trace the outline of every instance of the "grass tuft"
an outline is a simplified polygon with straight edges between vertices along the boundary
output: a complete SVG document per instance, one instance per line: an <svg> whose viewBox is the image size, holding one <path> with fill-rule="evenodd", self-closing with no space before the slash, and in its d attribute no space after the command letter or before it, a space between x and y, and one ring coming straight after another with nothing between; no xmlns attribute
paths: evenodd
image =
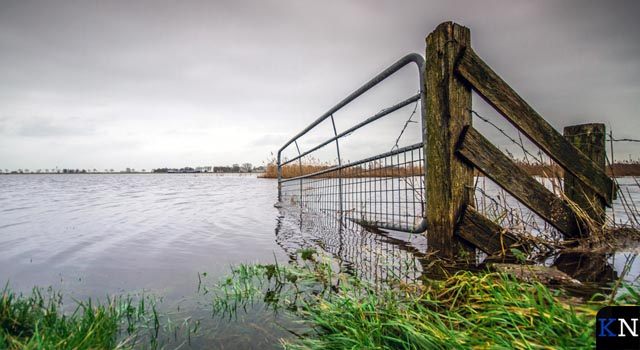
<svg viewBox="0 0 640 350"><path fill-rule="evenodd" d="M242 290L248 290L252 302L261 300L277 310L284 307L300 318L307 328L295 340L282 340L285 349L353 349L357 348L394 349L575 349L595 347L594 324L597 311L607 303L601 301L581 300L567 296L562 290L554 290L538 282L522 282L504 274L492 272L477 273L462 271L442 281L431 281L420 286L389 285L375 285L352 276L333 272L329 263L316 260L303 260L301 264L288 266L272 265L236 268L232 276L223 285L240 285ZM613 304L637 304L640 300L637 288L625 286L623 292L613 300ZM243 294L216 293L214 305L242 305ZM244 285L247 280L237 272L243 269L251 271L252 288ZM225 308L225 312L237 312L241 309ZM229 296L235 301L229 303Z"/></svg>
<svg viewBox="0 0 640 350"><path fill-rule="evenodd" d="M95 302L90 299L78 302L72 313L64 313L62 294L49 289L32 288L31 295L15 294L6 284L0 299L0 349L130 349L137 348L144 344L149 348L157 348L157 338L159 327L158 315L153 300L142 296L137 302L131 297L112 297L105 303Z"/></svg>

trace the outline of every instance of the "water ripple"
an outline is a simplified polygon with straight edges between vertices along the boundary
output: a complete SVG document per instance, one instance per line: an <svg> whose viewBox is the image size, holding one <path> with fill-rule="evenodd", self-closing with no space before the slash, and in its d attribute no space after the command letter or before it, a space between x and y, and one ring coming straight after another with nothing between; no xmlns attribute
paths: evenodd
<svg viewBox="0 0 640 350"><path fill-rule="evenodd" d="M180 274L195 268L214 264L255 260L259 256L271 256L276 245L273 239L276 212L273 206L276 199L275 182L246 176L216 176L208 175L188 176L163 174L135 175L72 175L0 176L0 186L5 190L0 202L0 263L0 280L9 279L40 284L35 278L42 276L43 265L52 273L89 274L114 279L113 271L118 271L117 279L133 284L149 279L156 280L158 274Z"/></svg>

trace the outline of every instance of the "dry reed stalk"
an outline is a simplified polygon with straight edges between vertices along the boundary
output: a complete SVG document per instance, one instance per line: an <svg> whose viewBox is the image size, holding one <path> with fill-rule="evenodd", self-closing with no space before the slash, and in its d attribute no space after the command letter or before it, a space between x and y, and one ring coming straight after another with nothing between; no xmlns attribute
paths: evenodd
<svg viewBox="0 0 640 350"><path fill-rule="evenodd" d="M401 177L424 176L424 171L423 167L410 165L404 166L382 166L378 163L372 163L364 165L344 168L340 171L336 170L315 176L314 178L356 178L379 177ZM337 166L335 165L317 165L311 164L295 165L294 164L282 166L282 178L286 179L311 174L317 172L327 170ZM271 163L267 165L265 172L259 177L264 178L278 178L277 164Z"/></svg>

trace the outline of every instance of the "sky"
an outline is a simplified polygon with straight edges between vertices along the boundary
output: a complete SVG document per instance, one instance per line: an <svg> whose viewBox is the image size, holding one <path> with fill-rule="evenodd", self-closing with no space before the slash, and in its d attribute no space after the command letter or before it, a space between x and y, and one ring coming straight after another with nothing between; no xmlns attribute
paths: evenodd
<svg viewBox="0 0 640 350"><path fill-rule="evenodd" d="M270 161L285 142L359 86L407 53L425 54L425 38L440 22L453 21L470 28L473 50L558 130L572 124L603 122L616 138L640 138L640 20L640 1L459 1L350 1L262 0L258 1L96 0L0 0L0 169L107 168L153 168L252 163L257 166ZM614 154L617 159L639 158L640 143L616 142ZM397 83L406 89L417 89L415 73L408 68L407 83ZM405 113L388 133L394 140L409 113ZM365 149L378 138L374 136L353 144L353 149ZM474 108L489 116L487 107L474 100ZM379 93L397 103L395 91ZM343 130L347 121L338 122Z"/></svg>

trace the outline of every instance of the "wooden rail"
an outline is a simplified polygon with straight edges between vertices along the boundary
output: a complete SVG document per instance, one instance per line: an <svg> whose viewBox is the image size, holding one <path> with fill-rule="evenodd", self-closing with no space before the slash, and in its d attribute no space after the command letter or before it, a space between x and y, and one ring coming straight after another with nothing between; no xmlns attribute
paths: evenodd
<svg viewBox="0 0 640 350"><path fill-rule="evenodd" d="M563 233L571 233L578 229L576 217L568 204L548 190L539 182L526 173L471 126L462 137L457 153L491 179L537 214Z"/></svg>
<svg viewBox="0 0 640 350"><path fill-rule="evenodd" d="M467 48L456 64L456 73L470 84L477 93L517 128L561 166L588 186L605 199L608 205L612 204L614 184L611 179L591 160L579 151L547 122L512 89L483 61L475 54L471 48Z"/></svg>
<svg viewBox="0 0 640 350"><path fill-rule="evenodd" d="M611 205L616 189L614 182L604 173L604 153L593 155L595 149L604 150L604 126L574 126L566 129L564 137L547 122L471 49L469 29L451 22L446 22L439 25L427 38L425 79L426 93L426 170L427 231L429 249L437 252L441 257L458 260L473 258L473 247L490 254L500 251L517 242L516 238L475 210L472 202L473 168L477 169L490 178L567 237L588 236L588 225L584 225L584 213L596 223L604 223L604 205ZM471 90L476 92L505 118L565 170L569 192L565 197L557 196L523 171L471 125ZM595 147L580 147L586 136L589 144L598 143Z"/></svg>

